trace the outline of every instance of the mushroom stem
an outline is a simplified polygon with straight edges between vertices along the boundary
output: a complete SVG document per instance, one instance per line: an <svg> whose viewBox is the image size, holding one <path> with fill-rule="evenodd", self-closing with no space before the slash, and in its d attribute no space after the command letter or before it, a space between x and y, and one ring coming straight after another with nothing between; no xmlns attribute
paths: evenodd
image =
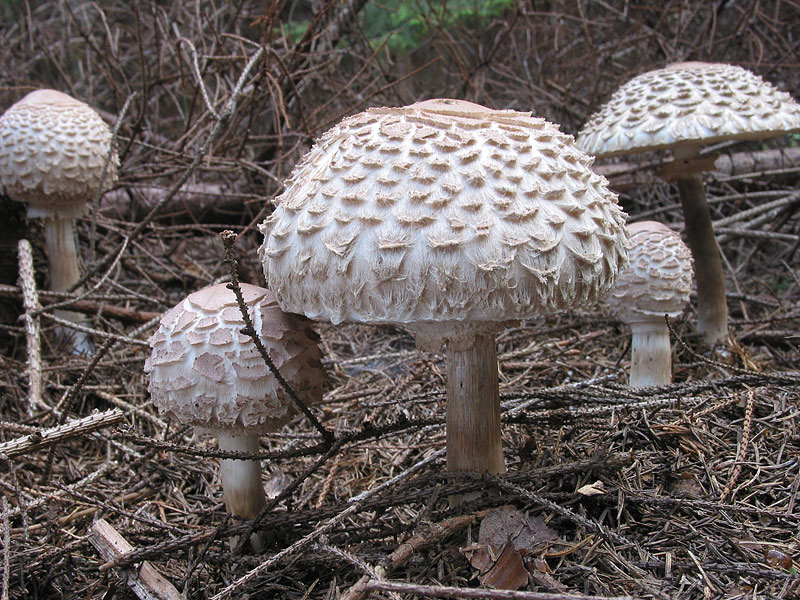
<svg viewBox="0 0 800 600"><path fill-rule="evenodd" d="M634 388L665 385L671 383L671 347L668 329L664 320L656 322L650 321L631 323L632 333L630 387Z"/></svg>
<svg viewBox="0 0 800 600"><path fill-rule="evenodd" d="M698 307L698 330L710 345L725 340L728 334L728 311L725 290L725 282L720 255L721 251L715 237L710 212L706 198L704 182L700 173L676 177L675 182L678 187L684 217L686 240L694 259L695 277L697 285ZM695 146L675 149L674 154L676 160L690 162L699 158L699 148Z"/></svg>
<svg viewBox="0 0 800 600"><path fill-rule="evenodd" d="M266 498L261 479L261 465L259 460L220 459L220 472L223 489L224 502L229 513L249 520L259 515L266 505ZM252 454L259 452L259 439L258 435L236 432L219 432L218 439L219 449L224 452L238 452Z"/></svg>
<svg viewBox="0 0 800 600"><path fill-rule="evenodd" d="M44 220L46 251L50 267L50 286L52 291L65 292L71 289L80 279L78 255L75 239L74 218L60 218L56 216ZM94 354L94 346L90 338L85 333L59 327L56 330L59 337L69 340L74 353L83 354ZM77 324L82 324L86 322L85 316L77 312L62 310L55 310L54 314L58 317Z"/></svg>
<svg viewBox="0 0 800 600"><path fill-rule="evenodd" d="M494 334L478 334L473 336L471 346L447 348L447 419L446 432L447 454L447 469L453 471L460 470L498 474L506 471L502 450L498 373Z"/></svg>
<svg viewBox="0 0 800 600"><path fill-rule="evenodd" d="M725 282L720 255L720 250L714 233L702 179L699 174L686 177L681 177L676 180L684 215L687 244L691 250L694 260L698 300L698 330L711 345L726 339L728 334L728 310L726 301Z"/></svg>
<svg viewBox="0 0 800 600"><path fill-rule="evenodd" d="M50 266L51 290L58 292L64 292L69 290L80 278L77 249L75 241L74 219L70 218L66 219L55 217L45 219L45 231L46 249Z"/></svg>

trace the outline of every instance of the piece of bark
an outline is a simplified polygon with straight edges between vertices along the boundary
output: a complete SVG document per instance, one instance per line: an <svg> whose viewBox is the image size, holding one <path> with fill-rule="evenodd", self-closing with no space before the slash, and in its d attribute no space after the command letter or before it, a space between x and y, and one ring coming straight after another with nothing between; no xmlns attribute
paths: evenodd
<svg viewBox="0 0 800 600"><path fill-rule="evenodd" d="M184 596L147 561L143 561L138 569L122 569L128 585L136 596L143 600L185 600ZM107 521L100 519L93 523L89 539L90 543L95 547L102 558L106 561L119 557L130 552L134 549Z"/></svg>

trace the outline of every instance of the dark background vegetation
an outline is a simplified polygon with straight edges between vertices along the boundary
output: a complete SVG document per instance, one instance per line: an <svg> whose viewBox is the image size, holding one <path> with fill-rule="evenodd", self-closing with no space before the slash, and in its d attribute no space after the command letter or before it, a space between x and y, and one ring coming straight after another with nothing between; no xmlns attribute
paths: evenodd
<svg viewBox="0 0 800 600"><path fill-rule="evenodd" d="M330 382L319 416L345 443L334 453L318 446L315 430L302 420L264 441L271 489L288 491L260 525L275 532L275 545L265 557L231 554L211 441L164 422L149 402L142 370L152 318L187 294L229 275L218 232L236 230L242 280L264 283L255 252L261 240L256 229L292 168L317 137L343 117L373 106L406 104L433 97L451 97L541 115L573 134L617 87L640 72L687 60L736 63L800 98L800 2L779 0L658 1L384 0L103 2L0 1L0 108L38 87L57 88L91 104L114 127L122 165L118 182L80 226L80 240L93 304L87 308L99 347L116 334L95 365L60 348L43 314L43 404L28 414L26 346L19 295L5 289L0 336L0 444L99 410L122 409L125 423L11 457L0 455L2 598L129 598L123 566L106 569L87 537L94 518L105 517L188 598L208 598L345 510L348 499L409 468L444 445L441 357L418 353L401 329L320 325ZM789 154L798 136L719 149L734 155L783 148L768 170L708 175L714 220L736 230L721 236L727 266L733 332L738 342L722 366L704 363L691 308L675 328L688 346L676 345L676 385L642 395L626 389L626 330L602 313L582 310L512 327L499 337L502 398L508 407L529 403L508 416L506 445L510 476L500 483L441 475L441 460L372 498L335 528L283 556L238 591L253 598L337 598L395 550L408 535L457 516L509 503L549 522L559 540L529 556L530 591L665 598L791 598L800 595L797 493L800 482L797 375L799 363L798 171ZM469 542L465 529L442 531L391 574L391 579L411 584L478 585L473 569L458 550ZM664 156L624 165L611 183L631 218L656 218L682 228L676 190L650 176ZM41 233L17 205L2 197L2 283L16 283L16 239L27 236L39 248ZM448 508L447 493L476 487L490 493L456 510ZM606 493L590 497L575 493L582 485L600 480ZM735 219L766 201L778 203L773 211ZM46 287L46 265L38 254L37 280ZM240 82L249 59L262 54Z"/></svg>

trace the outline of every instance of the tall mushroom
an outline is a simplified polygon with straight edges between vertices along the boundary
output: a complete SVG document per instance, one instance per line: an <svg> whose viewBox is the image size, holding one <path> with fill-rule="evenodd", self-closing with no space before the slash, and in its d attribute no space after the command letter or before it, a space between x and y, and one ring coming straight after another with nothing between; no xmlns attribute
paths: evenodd
<svg viewBox="0 0 800 600"><path fill-rule="evenodd" d="M676 319L688 303L691 290L693 273L691 254L678 233L661 223L653 221L641 221L628 226L632 245L628 253L629 264L620 274L615 285L603 299L614 314L632 329L630 387L644 387L670 384L672 378L671 345L665 315Z"/></svg>
<svg viewBox="0 0 800 600"><path fill-rule="evenodd" d="M241 332L244 322L234 293L223 283L193 293L162 316L158 329L149 340L152 352L145 364L152 401L160 411L184 424L193 425L197 431L217 436L220 450L227 452L258 453L260 433L278 430L294 415L294 405L287 393L272 374L250 337ZM248 284L240 284L245 304L256 331L276 366L300 399L310 405L321 400L323 375L316 334L295 316L283 313L269 290ZM261 479L261 466L258 460L223 459L219 464L225 505L229 514L250 519L258 515L267 503Z"/></svg>
<svg viewBox="0 0 800 600"><path fill-rule="evenodd" d="M112 136L109 127L91 107L59 91L42 89L30 93L9 108L0 118L0 185L9 197L27 205L28 218L39 218L44 220L46 250L50 266L51 289L60 292L67 291L79 281L80 275L74 228L74 221L84 214L95 194L108 190L116 180L119 161L117 154L111 147ZM90 352L92 342L80 332L71 332L73 351ZM81 315L68 311L56 311L58 316L77 323L84 319Z"/></svg>
<svg viewBox="0 0 800 600"><path fill-rule="evenodd" d="M435 99L400 108L374 108L343 120L324 135L296 167L274 211L260 227L266 237L259 251L269 285L283 309L334 322L401 324L412 332L419 348L436 351L446 345L447 379L447 468L496 473L506 471L502 451L495 332L511 321L590 303L611 286L625 260L627 239L623 215L603 178L590 171L591 158L573 148L572 139L555 126L528 113L491 109L459 100Z"/></svg>
<svg viewBox="0 0 800 600"><path fill-rule="evenodd" d="M655 150L672 149L674 162L661 171L662 178L677 184L684 215L686 239L695 261L698 301L698 329L711 344L727 339L728 313L720 251L714 235L701 172L713 169L714 157L701 157L700 152L705 145L732 140L755 140L778 136L800 129L800 105L788 95L754 74L738 66L685 61L639 75L619 88L602 108L590 118L577 137L576 144L582 150L599 158Z"/></svg>

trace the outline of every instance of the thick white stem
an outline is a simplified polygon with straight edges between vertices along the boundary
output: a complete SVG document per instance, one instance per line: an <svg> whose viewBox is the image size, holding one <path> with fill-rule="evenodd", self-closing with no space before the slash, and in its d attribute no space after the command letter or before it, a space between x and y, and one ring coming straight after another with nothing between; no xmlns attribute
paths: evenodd
<svg viewBox="0 0 800 600"><path fill-rule="evenodd" d="M266 498L261 479L261 465L259 460L247 460L221 459L220 464L220 472L223 489L224 501L228 512L233 515L248 519L255 518L263 509L266 505ZM253 454L259 452L259 439L257 435L235 432L237 433L221 433L217 436L220 450L226 452L237 452Z"/></svg>
<svg viewBox="0 0 800 600"><path fill-rule="evenodd" d="M641 322L631 324L632 333L630 387L634 388L665 385L671 383L672 378L671 347L668 329L665 322Z"/></svg>
<svg viewBox="0 0 800 600"><path fill-rule="evenodd" d="M460 470L498 474L506 471L502 450L498 373L494 335L478 334L473 337L471 344L461 343L457 348L447 348L447 425L446 429L448 470L455 471Z"/></svg>
<svg viewBox="0 0 800 600"><path fill-rule="evenodd" d="M65 292L74 286L80 279L79 261L75 237L74 218L63 219L55 217L45 219L45 231L46 251L50 267L51 290L59 292ZM58 336L69 340L75 354L94 354L94 346L91 340L85 333L59 327L57 331ZM55 316L77 324L87 323L84 315L72 311L60 310L54 310Z"/></svg>

